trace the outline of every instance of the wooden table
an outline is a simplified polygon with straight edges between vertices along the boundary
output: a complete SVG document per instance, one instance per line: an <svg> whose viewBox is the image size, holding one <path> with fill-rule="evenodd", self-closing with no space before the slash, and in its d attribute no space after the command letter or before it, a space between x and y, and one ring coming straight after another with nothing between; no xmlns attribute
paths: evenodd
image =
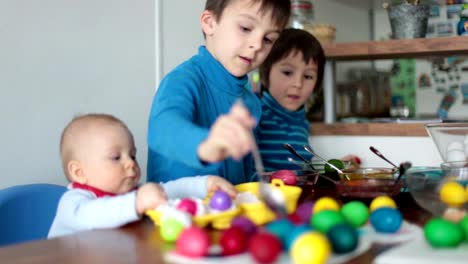
<svg viewBox="0 0 468 264"><path fill-rule="evenodd" d="M113 263L150 263L154 264L159 263L164 263L162 256L163 250L168 248L170 245L164 243L159 236L158 229L154 227L151 221L145 218L140 221L133 223L118 229L88 231L58 238L21 244L8 247L0 248L0 263L4 264L9 263L48 263ZM404 193L395 198L406 220L410 222L422 225L432 216L430 214L419 207L408 193ZM392 246L375 244L366 253L355 258L348 262L361 264L368 263L372 263L373 259L380 253L390 248Z"/></svg>

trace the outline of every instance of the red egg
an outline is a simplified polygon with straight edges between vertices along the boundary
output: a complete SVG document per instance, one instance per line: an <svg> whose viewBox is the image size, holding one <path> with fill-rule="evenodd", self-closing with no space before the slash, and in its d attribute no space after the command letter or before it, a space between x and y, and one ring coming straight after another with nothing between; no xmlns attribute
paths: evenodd
<svg viewBox="0 0 468 264"><path fill-rule="evenodd" d="M210 244L210 239L208 233L204 229L197 227L190 227L184 230L183 230L176 242L176 250L179 254L190 257L199 257L207 255Z"/></svg>
<svg viewBox="0 0 468 264"><path fill-rule="evenodd" d="M250 240L248 249L250 253L258 263L274 263L282 252L282 248L281 241L274 235L267 232L260 232L253 235Z"/></svg>
<svg viewBox="0 0 468 264"><path fill-rule="evenodd" d="M280 179L287 185L296 185L297 181L297 177L295 173L293 171L289 170L278 170L271 175L271 179Z"/></svg>
<svg viewBox="0 0 468 264"><path fill-rule="evenodd" d="M220 238L220 245L222 248L223 255L232 255L241 253L246 251L247 247L248 237L246 233L242 228L237 226L233 226L223 231Z"/></svg>
<svg viewBox="0 0 468 264"><path fill-rule="evenodd" d="M177 208L178 209L182 211L186 212L193 216L196 215L197 210L197 206L196 202L191 199L187 198L183 199L178 203Z"/></svg>

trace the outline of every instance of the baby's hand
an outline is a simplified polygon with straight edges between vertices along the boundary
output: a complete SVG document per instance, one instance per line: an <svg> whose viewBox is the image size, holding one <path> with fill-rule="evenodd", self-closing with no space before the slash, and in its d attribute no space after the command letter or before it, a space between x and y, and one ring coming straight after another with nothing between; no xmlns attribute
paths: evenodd
<svg viewBox="0 0 468 264"><path fill-rule="evenodd" d="M359 168L361 164L361 160L358 156L351 154L349 155L347 155L341 158L342 161L346 161L351 163L350 164L348 168L353 169Z"/></svg>
<svg viewBox="0 0 468 264"><path fill-rule="evenodd" d="M210 175L208 177L206 182L207 186L207 193L209 193L214 192L218 190L221 190L227 193L231 198L235 198L237 194L237 192L234 186L228 181L223 178L218 176Z"/></svg>
<svg viewBox="0 0 468 264"><path fill-rule="evenodd" d="M213 125L206 140L201 143L198 148L198 155L200 159L205 162L217 162L225 159L229 157L239 160L244 156L251 151L255 139L252 136L252 130L254 127L256 122L247 109L241 104L235 103L228 114L220 116Z"/></svg>
<svg viewBox="0 0 468 264"><path fill-rule="evenodd" d="M164 190L160 185L153 183L146 183L140 187L137 191L136 196L136 209L138 214L141 215L147 210L154 209L163 204L167 202L167 196Z"/></svg>

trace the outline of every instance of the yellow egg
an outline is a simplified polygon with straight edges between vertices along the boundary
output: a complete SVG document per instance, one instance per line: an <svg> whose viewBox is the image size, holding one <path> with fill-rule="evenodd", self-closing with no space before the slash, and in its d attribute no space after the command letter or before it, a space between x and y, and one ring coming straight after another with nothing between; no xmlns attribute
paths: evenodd
<svg viewBox="0 0 468 264"><path fill-rule="evenodd" d="M319 212L323 210L331 210L338 211L340 210L340 206L337 201L332 198L328 197L322 197L317 200L313 208L313 212L314 214Z"/></svg>
<svg viewBox="0 0 468 264"><path fill-rule="evenodd" d="M380 196L375 198L374 198L371 203L369 209L370 207L370 211L372 212L377 209L380 208L384 207L397 208L397 206L395 202L391 197L387 196Z"/></svg>
<svg viewBox="0 0 468 264"><path fill-rule="evenodd" d="M317 232L307 232L300 236L296 240L291 247L290 254L294 264L322 264L326 263L331 253L331 247L327 237Z"/></svg>
<svg viewBox="0 0 468 264"><path fill-rule="evenodd" d="M457 182L453 181L450 181L443 184L440 190L440 200L449 206L456 207L464 206L463 205L467 200L465 190L463 186Z"/></svg>

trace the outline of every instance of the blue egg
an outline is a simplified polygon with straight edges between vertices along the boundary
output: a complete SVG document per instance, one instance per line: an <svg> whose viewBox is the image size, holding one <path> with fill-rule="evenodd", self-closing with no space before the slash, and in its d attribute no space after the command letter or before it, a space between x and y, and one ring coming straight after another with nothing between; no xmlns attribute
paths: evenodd
<svg viewBox="0 0 468 264"><path fill-rule="evenodd" d="M371 213L370 218L370 222L376 231L380 233L394 233L398 231L402 225L403 219L402 215L400 211L394 208L383 207L378 209Z"/></svg>
<svg viewBox="0 0 468 264"><path fill-rule="evenodd" d="M294 226L288 219L278 219L266 225L265 228L266 230L274 235L280 239L284 247L285 243L285 240L288 234Z"/></svg>
<svg viewBox="0 0 468 264"><path fill-rule="evenodd" d="M304 233L307 232L311 231L311 227L309 225L305 224L302 225L294 226L292 230L289 231L285 239L285 249L289 251L292 246L297 238Z"/></svg>

